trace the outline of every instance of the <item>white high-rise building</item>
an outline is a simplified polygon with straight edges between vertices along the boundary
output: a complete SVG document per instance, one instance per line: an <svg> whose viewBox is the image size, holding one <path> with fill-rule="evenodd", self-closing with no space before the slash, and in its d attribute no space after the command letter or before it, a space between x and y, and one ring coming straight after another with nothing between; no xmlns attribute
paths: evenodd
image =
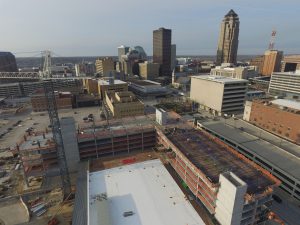
<svg viewBox="0 0 300 225"><path fill-rule="evenodd" d="M190 98L194 101L200 104L200 107L209 111L214 114L228 113L232 113L244 110L244 103L247 90L248 81L243 79L237 79L226 77L221 76L203 75L200 76L192 76L191 81L191 87Z"/></svg>

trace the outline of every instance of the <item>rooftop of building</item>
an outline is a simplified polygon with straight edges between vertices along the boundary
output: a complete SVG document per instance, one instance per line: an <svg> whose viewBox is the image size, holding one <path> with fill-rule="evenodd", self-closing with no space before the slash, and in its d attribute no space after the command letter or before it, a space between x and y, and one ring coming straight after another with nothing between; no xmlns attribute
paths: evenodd
<svg viewBox="0 0 300 225"><path fill-rule="evenodd" d="M289 63L300 63L300 55L285 55L283 59L284 62Z"/></svg>
<svg viewBox="0 0 300 225"><path fill-rule="evenodd" d="M226 123L220 119L218 120L208 119L204 119L199 121L204 128L207 129L236 143L241 146L245 149L252 154L258 155L260 157L266 162L271 163L273 167L281 170L299 180L300 180L300 149L299 145L294 144L281 138L271 134L256 127L244 121L240 120L235 120L231 118L226 119Z"/></svg>
<svg viewBox="0 0 300 225"><path fill-rule="evenodd" d="M119 92L109 91L110 92L106 92L106 93L114 105L115 104L125 103L134 102L140 102L132 92L128 91Z"/></svg>
<svg viewBox="0 0 300 225"><path fill-rule="evenodd" d="M188 130L184 129L176 129L175 131L171 131L166 134L167 136L180 151L198 168L203 172L212 183L218 183L220 174L224 172L230 171L235 174L248 185L247 193L252 194L256 194L261 193L266 190L270 186L276 183L264 176L255 168L246 162L237 157L223 146L210 139L206 134L199 130L191 129Z"/></svg>
<svg viewBox="0 0 300 225"><path fill-rule="evenodd" d="M39 97L41 96L45 97L45 92L43 88L39 88L37 89L29 96L34 97ZM57 95L62 98L65 97L71 97L72 93L71 95L71 92L65 91L54 91L54 94Z"/></svg>
<svg viewBox="0 0 300 225"><path fill-rule="evenodd" d="M0 51L0 57L7 56L15 56L10 52L4 52Z"/></svg>
<svg viewBox="0 0 300 225"><path fill-rule="evenodd" d="M264 99L259 99L253 100L253 102L263 104L270 107L276 108L293 113L299 114L300 116L300 101L293 100L289 99L279 99L268 98Z"/></svg>
<svg viewBox="0 0 300 225"><path fill-rule="evenodd" d="M298 101L291 100L287 99L276 99L272 101L270 101L274 104L280 106L289 108L293 109L300 110L300 102Z"/></svg>
<svg viewBox="0 0 300 225"><path fill-rule="evenodd" d="M163 28L165 27L161 27L158 29L153 31L159 31L164 30L171 31L171 29Z"/></svg>
<svg viewBox="0 0 300 225"><path fill-rule="evenodd" d="M300 70L295 70L297 71L283 72L273 72L272 75L276 74L281 75L298 75L296 76L300 75Z"/></svg>
<svg viewBox="0 0 300 225"><path fill-rule="evenodd" d="M222 76L206 75L199 75L197 76L192 76L192 78L197 79L210 81L224 84L231 83L244 83L248 82L247 80L243 79L239 79L233 78Z"/></svg>
<svg viewBox="0 0 300 225"><path fill-rule="evenodd" d="M205 224L185 196L166 169L160 160L151 160L143 162L95 172L89 174L89 199L88 203L89 211L89 220L91 225L101 224L128 225L169 225L196 224L200 225ZM129 216L124 216L124 212L133 212L128 214Z"/></svg>
<svg viewBox="0 0 300 225"><path fill-rule="evenodd" d="M232 8L225 16L226 17L238 17L238 16Z"/></svg>
<svg viewBox="0 0 300 225"><path fill-rule="evenodd" d="M24 135L26 136L26 140L23 139L20 143L18 143L20 151L24 150L37 149L48 147L52 147L54 143L53 142L53 136L51 132L49 133L45 133L45 139L42 133L36 132L34 132L30 135Z"/></svg>
<svg viewBox="0 0 300 225"><path fill-rule="evenodd" d="M144 132L150 130L154 130L153 120L154 120L155 115L149 116L142 115L140 116L128 117L120 119L114 119L109 121L109 129L106 121L95 121L95 134L98 136L103 138L107 136L111 138L111 135L117 136L122 135L126 135L126 133L139 133L143 131ZM94 129L92 125L88 123L81 123L83 124L79 124L79 127L80 133L77 135L79 140L84 140L87 138L94 137Z"/></svg>
<svg viewBox="0 0 300 225"><path fill-rule="evenodd" d="M98 84L103 85L107 85L114 84L112 85L117 84L126 84L126 82L121 80L113 79L111 81L108 79L109 80L99 79L98 82Z"/></svg>
<svg viewBox="0 0 300 225"><path fill-rule="evenodd" d="M281 51L274 49L269 49L265 51L265 54L276 53L283 53L283 51Z"/></svg>
<svg viewBox="0 0 300 225"><path fill-rule="evenodd" d="M213 69L211 70L217 70L228 71L243 70L252 70L256 68L253 66L234 66L220 65L222 66L217 66Z"/></svg>
<svg viewBox="0 0 300 225"><path fill-rule="evenodd" d="M160 86L160 83L149 80L142 80L133 79L129 80L129 82L137 85L143 86L158 85Z"/></svg>

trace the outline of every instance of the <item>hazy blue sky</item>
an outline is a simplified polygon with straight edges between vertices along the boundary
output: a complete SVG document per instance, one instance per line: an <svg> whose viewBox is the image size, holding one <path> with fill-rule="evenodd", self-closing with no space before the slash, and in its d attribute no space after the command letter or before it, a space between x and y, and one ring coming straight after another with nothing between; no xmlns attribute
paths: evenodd
<svg viewBox="0 0 300 225"><path fill-rule="evenodd" d="M300 53L300 0L158 0L0 0L0 26L1 30L0 41L0 50L16 52L28 52L49 49L61 56L86 56L117 55L117 47L122 44L130 46L141 45L148 55L152 55L152 31L160 27L172 28L172 42L177 44L177 54L210 55L215 55L221 19L232 7L240 17L239 54L262 54L267 47L272 29L276 27L277 33L275 48L282 50L286 53ZM20 53L15 56L25 56ZM26 56L33 56L33 53Z"/></svg>

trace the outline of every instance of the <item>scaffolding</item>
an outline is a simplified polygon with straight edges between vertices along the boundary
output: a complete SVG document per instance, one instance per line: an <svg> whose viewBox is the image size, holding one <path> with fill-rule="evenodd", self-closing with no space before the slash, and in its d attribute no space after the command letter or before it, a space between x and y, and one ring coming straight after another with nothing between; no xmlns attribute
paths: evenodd
<svg viewBox="0 0 300 225"><path fill-rule="evenodd" d="M44 177L48 174L54 174L54 170L55 172L58 164L57 159L56 146L53 140L52 134L47 132L29 132L24 135L22 140L16 143L16 148L13 150L20 155L21 162L23 166L24 177L27 185L29 187L30 177Z"/></svg>

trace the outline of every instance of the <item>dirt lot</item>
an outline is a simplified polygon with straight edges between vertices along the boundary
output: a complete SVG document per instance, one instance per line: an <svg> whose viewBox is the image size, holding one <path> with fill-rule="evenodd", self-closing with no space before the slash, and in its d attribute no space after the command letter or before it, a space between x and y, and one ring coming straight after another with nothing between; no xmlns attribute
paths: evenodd
<svg viewBox="0 0 300 225"><path fill-rule="evenodd" d="M5 123L0 129L0 133L5 130L10 129L10 130L4 137L0 139L0 144L1 148L6 148L11 147L15 145L17 141L21 139L25 133L27 128L33 127L35 131L44 131L48 126L50 124L48 114L47 112L38 112L40 113L32 112L28 112L30 113L17 114L8 118L4 119L0 117L0 122ZM66 117L70 116L74 117L75 121L78 123L83 123L83 117L87 117L90 114L94 114L95 118L100 119L100 107L85 107L87 108L67 109L63 109L58 111L59 117ZM18 121L22 121L16 127L12 125Z"/></svg>
<svg viewBox="0 0 300 225"><path fill-rule="evenodd" d="M0 224L3 223L6 225L13 225L26 222L29 218L25 208L21 201L17 200L13 200L8 202L0 204Z"/></svg>

